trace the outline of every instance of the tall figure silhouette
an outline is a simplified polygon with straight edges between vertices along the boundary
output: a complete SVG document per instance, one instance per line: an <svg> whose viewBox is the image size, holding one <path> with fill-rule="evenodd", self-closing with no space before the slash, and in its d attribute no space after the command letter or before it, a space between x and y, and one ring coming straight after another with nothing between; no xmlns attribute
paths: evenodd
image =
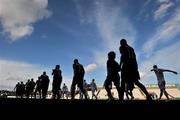
<svg viewBox="0 0 180 120"><path fill-rule="evenodd" d="M120 67L119 65L115 60L116 55L115 52L112 51L108 53L107 68L107 75L106 79L104 83L105 88L107 92L108 98L110 99L114 99L111 93L111 90L109 86L113 82L116 87L116 88L118 92L119 97L120 99L120 77L118 72L120 72Z"/></svg>
<svg viewBox="0 0 180 120"><path fill-rule="evenodd" d="M53 99L57 99L55 98L59 99L60 97L60 88L62 81L62 73L60 69L60 65L56 65L55 69L52 70L53 79L52 88L53 95Z"/></svg>
<svg viewBox="0 0 180 120"><path fill-rule="evenodd" d="M78 59L74 59L73 68L74 74L72 83L71 88L71 99L74 99L75 92L76 86L77 84L79 88L82 93L84 94L86 100L87 98L87 96L83 87L83 83L85 72L84 67L83 69L83 65L81 65L78 61Z"/></svg>
<svg viewBox="0 0 180 120"><path fill-rule="evenodd" d="M121 90L122 88L121 95L121 100L125 99L124 98L125 84L130 85L128 86L133 86L133 84L137 85L143 92L146 96L147 101L148 100L151 100L151 98L146 89L144 85L139 82L140 78L139 72L138 70L138 66L136 58L136 55L134 49L130 46L128 45L126 40L125 39L121 39L120 41L120 45L119 49L121 56L120 64L121 70Z"/></svg>
<svg viewBox="0 0 180 120"><path fill-rule="evenodd" d="M45 74L47 73L45 72L44 71L40 78L42 81L41 80L42 94L42 98L45 99L46 99L47 91L48 91L49 83L50 79L49 81L49 76Z"/></svg>

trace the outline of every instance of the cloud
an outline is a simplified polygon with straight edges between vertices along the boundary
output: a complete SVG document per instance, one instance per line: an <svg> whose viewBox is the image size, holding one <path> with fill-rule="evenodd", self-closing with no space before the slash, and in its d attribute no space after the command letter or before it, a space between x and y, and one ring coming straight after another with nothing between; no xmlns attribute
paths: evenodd
<svg viewBox="0 0 180 120"><path fill-rule="evenodd" d="M3 30L3 33L8 36L11 40L11 41L15 41L23 37L31 35L34 29L34 28L33 24L42 19L47 18L51 15L51 12L47 9L48 5L48 0L0 0L0 22L2 26Z"/></svg>
<svg viewBox="0 0 180 120"><path fill-rule="evenodd" d="M161 45L162 44L172 40L180 33L180 26L179 28L180 20L180 8L177 8L173 16L159 27L157 29L155 33L143 46L143 51L148 54L152 54L152 53L156 47Z"/></svg>
<svg viewBox="0 0 180 120"><path fill-rule="evenodd" d="M154 19L157 20L158 20L164 17L164 15L165 17L169 9L173 6L174 6L174 3L172 2L167 1L169 0L164 0L162 1L163 0L160 1L161 3L159 7L154 13Z"/></svg>
<svg viewBox="0 0 180 120"><path fill-rule="evenodd" d="M154 77L154 73L150 72L150 69L151 71L153 65L156 64L160 67L163 67L164 69L168 69L177 71L180 70L180 54L177 53L177 51L180 51L180 40L176 40L178 41L172 45L157 51L156 52L155 54L146 60L142 62L142 64L140 66L140 71L142 74L141 78L143 79L141 80L152 81L153 79L157 79ZM174 79L176 83L180 83L178 80L179 79ZM173 82L169 80L169 79L167 80L171 82ZM178 77L180 77L179 74ZM175 76L174 76L175 78L177 77Z"/></svg>
<svg viewBox="0 0 180 120"><path fill-rule="evenodd" d="M97 29L98 35L100 35L100 39L97 41L100 47L95 50L91 50L93 51L93 57L94 61L97 65L97 67L101 67L105 68L106 63L107 59L107 53L110 51L114 51L119 54L119 43L120 39L124 38L127 39L129 44L133 45L136 38L136 31L134 27L131 23L131 22L125 14L123 14L123 10L124 6L122 6L128 2L124 1L116 1L116 3L114 3L114 1L103 0L105 1L99 0L94 0L90 2L88 2L88 6L86 6L86 2L82 0L74 0L77 10L80 19L80 23L83 24L94 24ZM100 48L102 47L103 49Z"/></svg>
<svg viewBox="0 0 180 120"><path fill-rule="evenodd" d="M97 65L95 64L90 64L85 67L85 72L88 73L92 72L93 71L97 68Z"/></svg>
<svg viewBox="0 0 180 120"><path fill-rule="evenodd" d="M107 3L103 2L102 3L97 5L95 14L96 12L97 27L102 37L104 46L109 50L117 50L117 44L121 38L125 38L129 41L130 45L131 43L132 45L135 40L136 34L136 31L133 26L129 20L123 13L119 6L114 6L116 5L111 6Z"/></svg>
<svg viewBox="0 0 180 120"><path fill-rule="evenodd" d="M0 63L0 89L6 89L13 90L13 89L17 82L22 81L26 82L28 80L26 79L34 78L35 80L37 79L39 75L41 75L43 71L39 66L26 63L16 61L6 60L2 60L1 58Z"/></svg>
<svg viewBox="0 0 180 120"><path fill-rule="evenodd" d="M171 0L157 0L157 2L162 3L166 2L166 3L170 1Z"/></svg>

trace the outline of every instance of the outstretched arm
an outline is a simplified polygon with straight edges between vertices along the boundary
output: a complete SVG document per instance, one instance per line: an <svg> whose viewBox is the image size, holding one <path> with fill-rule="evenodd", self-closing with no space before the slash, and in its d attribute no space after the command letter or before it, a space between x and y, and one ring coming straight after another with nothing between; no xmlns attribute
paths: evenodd
<svg viewBox="0 0 180 120"><path fill-rule="evenodd" d="M151 69L151 71L154 71L154 69Z"/></svg>
<svg viewBox="0 0 180 120"><path fill-rule="evenodd" d="M179 74L175 71L163 69L164 72L171 72L175 74Z"/></svg>

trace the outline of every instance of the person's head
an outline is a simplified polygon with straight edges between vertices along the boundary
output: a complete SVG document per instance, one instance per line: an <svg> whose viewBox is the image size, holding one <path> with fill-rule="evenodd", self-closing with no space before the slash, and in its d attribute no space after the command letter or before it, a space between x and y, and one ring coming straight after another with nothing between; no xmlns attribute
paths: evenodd
<svg viewBox="0 0 180 120"><path fill-rule="evenodd" d="M114 60L116 56L116 55L114 51L112 51L108 53L108 59L110 59Z"/></svg>
<svg viewBox="0 0 180 120"><path fill-rule="evenodd" d="M93 82L95 82L95 79L92 79Z"/></svg>
<svg viewBox="0 0 180 120"><path fill-rule="evenodd" d="M154 71L158 72L158 68L157 65L153 65L153 67Z"/></svg>
<svg viewBox="0 0 180 120"><path fill-rule="evenodd" d="M158 68L157 65L153 65L153 68L156 69Z"/></svg>
<svg viewBox="0 0 180 120"><path fill-rule="evenodd" d="M78 59L74 59L74 64L77 64L78 63Z"/></svg>
<svg viewBox="0 0 180 120"><path fill-rule="evenodd" d="M56 67L54 68L59 69L60 67L60 65L56 65Z"/></svg>
<svg viewBox="0 0 180 120"><path fill-rule="evenodd" d="M44 70L43 75L46 75L46 72Z"/></svg>
<svg viewBox="0 0 180 120"><path fill-rule="evenodd" d="M125 39L121 39L120 42L121 45L124 46L122 45L127 45L127 41Z"/></svg>

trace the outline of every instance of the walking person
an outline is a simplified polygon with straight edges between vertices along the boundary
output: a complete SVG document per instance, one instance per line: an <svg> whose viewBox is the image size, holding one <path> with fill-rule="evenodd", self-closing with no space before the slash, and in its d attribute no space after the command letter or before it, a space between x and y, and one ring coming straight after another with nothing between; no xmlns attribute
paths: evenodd
<svg viewBox="0 0 180 120"><path fill-rule="evenodd" d="M148 92L143 84L139 82L140 78L139 72L138 70L138 66L136 58L136 55L134 49L130 46L128 45L126 40L125 39L121 39L120 41L120 45L119 49L121 56L120 64L121 70L121 89L122 89L121 93L120 97L121 95L121 100L125 99L124 98L125 86L125 84L132 85L130 84L134 84L140 88L146 96L147 101L148 100L152 100L152 99Z"/></svg>
<svg viewBox="0 0 180 120"><path fill-rule="evenodd" d="M71 99L74 99L76 86L77 84L79 88L82 93L84 94L86 100L87 98L87 96L83 87L83 83L85 72L83 65L81 65L78 61L78 59L74 59L73 68L74 74L72 83L71 88Z"/></svg>
<svg viewBox="0 0 180 120"><path fill-rule="evenodd" d="M97 99L97 95L96 97L95 93L97 90L97 86L95 82L95 79L92 79L92 81L90 85L91 87L92 94L92 98L91 98L92 100L95 96L95 99Z"/></svg>
<svg viewBox="0 0 180 120"><path fill-rule="evenodd" d="M108 97L110 100L113 99L114 99L111 93L111 90L109 86L113 82L116 87L118 94L120 100L120 75L119 77L120 68L119 64L115 61L116 55L114 51L112 51L108 53L107 68L107 76L105 81L104 84Z"/></svg>
<svg viewBox="0 0 180 120"><path fill-rule="evenodd" d="M56 65L55 69L52 70L53 79L52 88L53 95L52 98L55 99L60 99L60 89L62 81L62 71L60 69L60 65Z"/></svg>

